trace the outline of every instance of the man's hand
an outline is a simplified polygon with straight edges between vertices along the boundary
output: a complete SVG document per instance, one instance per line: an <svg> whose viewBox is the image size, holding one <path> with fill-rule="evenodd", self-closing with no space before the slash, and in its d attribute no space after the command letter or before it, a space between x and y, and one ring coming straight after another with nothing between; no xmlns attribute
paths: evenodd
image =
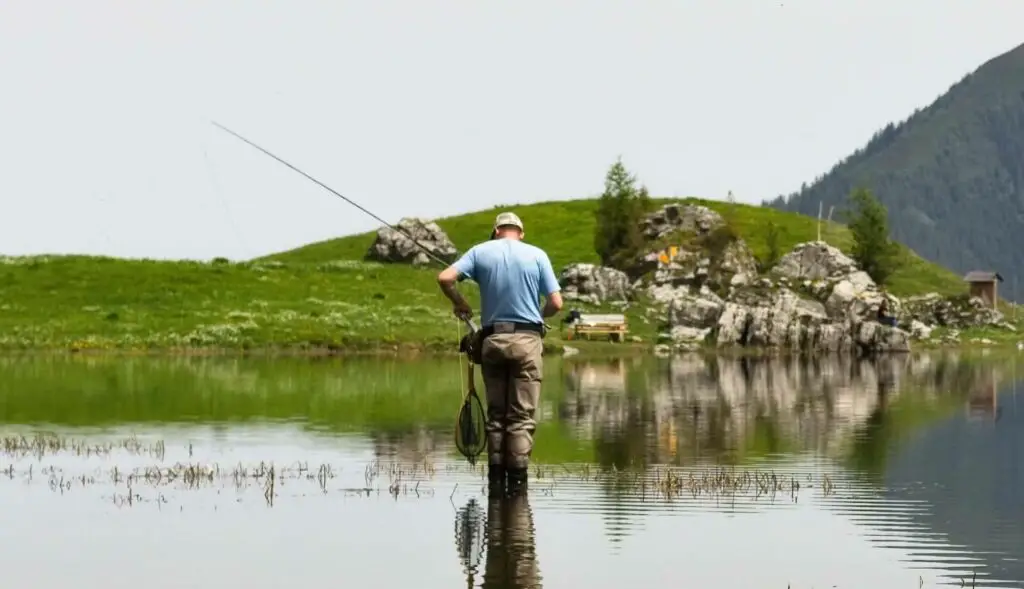
<svg viewBox="0 0 1024 589"><path fill-rule="evenodd" d="M453 303L453 314L460 319L467 320L472 317L472 309L455 287L458 276L457 270L452 266L441 272L438 277L438 282L441 289L445 296Z"/></svg>
<svg viewBox="0 0 1024 589"><path fill-rule="evenodd" d="M453 303L453 313L458 319L465 320L469 320L473 315L472 309L465 300L461 300Z"/></svg>

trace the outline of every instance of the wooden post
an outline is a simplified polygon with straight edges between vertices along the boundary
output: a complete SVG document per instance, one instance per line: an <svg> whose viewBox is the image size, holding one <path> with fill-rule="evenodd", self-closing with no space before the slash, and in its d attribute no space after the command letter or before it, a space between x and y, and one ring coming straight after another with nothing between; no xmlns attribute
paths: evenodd
<svg viewBox="0 0 1024 589"><path fill-rule="evenodd" d="M819 201L819 209L817 221L817 241L821 242L821 222L823 206L823 201Z"/></svg>

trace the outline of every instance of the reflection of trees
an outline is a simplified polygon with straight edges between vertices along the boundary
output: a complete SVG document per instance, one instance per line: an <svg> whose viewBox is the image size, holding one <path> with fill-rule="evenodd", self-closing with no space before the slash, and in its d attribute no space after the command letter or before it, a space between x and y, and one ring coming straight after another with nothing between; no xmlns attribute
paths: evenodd
<svg viewBox="0 0 1024 589"><path fill-rule="evenodd" d="M1015 384L998 385L1003 376L999 365L972 364L942 368L947 380L935 385L947 387L936 405L906 404L908 394L887 404L887 409L877 411L859 441L856 466L862 478L868 480L892 513L904 508L904 528L926 543L940 537L943 551L919 548L920 559L939 558L961 547L973 557L955 563L954 569L967 578L977 568L979 584L1017 586L1024 578L1024 563L1019 557L1024 541L1024 495L1024 470L1020 467L1020 448L1024 447L1024 412L1015 410ZM837 499L831 509L858 518L859 523L884 535L897 519L869 517L855 504ZM915 434L913 444L898 445L896 441L921 422L930 425ZM994 421L1001 404L1005 406L1001 419Z"/></svg>
<svg viewBox="0 0 1024 589"><path fill-rule="evenodd" d="M370 439L374 459L416 464L437 456L448 450L450 436L442 436L441 432L421 427L406 431L387 431L367 432L366 436Z"/></svg>
<svg viewBox="0 0 1024 589"><path fill-rule="evenodd" d="M995 388L999 378L997 370L992 365L964 361L957 358L941 357L929 363L932 368L929 372L920 372L911 395L903 395L890 380L880 380L876 392L877 404L867 420L857 428L852 440L852 450L849 454L849 466L871 481L878 482L883 478L889 458L896 443L916 428L934 420L952 415L957 408L966 405L969 415L977 402L986 406L982 410L990 412L995 405Z"/></svg>

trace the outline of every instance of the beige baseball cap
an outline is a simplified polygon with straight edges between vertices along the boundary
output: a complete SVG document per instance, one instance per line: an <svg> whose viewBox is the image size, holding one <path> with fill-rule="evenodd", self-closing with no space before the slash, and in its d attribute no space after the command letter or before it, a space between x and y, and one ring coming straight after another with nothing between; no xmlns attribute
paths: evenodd
<svg viewBox="0 0 1024 589"><path fill-rule="evenodd" d="M504 212L497 215L494 226L495 229L501 226L516 226L522 231L524 231L523 223L517 215L511 212Z"/></svg>

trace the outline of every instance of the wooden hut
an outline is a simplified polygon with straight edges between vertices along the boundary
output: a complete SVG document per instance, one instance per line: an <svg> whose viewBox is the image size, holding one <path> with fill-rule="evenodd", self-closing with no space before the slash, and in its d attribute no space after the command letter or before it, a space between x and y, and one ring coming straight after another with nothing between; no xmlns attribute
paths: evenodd
<svg viewBox="0 0 1024 589"><path fill-rule="evenodd" d="M996 272L980 271L971 271L964 277L964 281L970 283L970 296L982 298L991 308L995 308L998 298L998 294L997 283L1004 281L1000 274Z"/></svg>

